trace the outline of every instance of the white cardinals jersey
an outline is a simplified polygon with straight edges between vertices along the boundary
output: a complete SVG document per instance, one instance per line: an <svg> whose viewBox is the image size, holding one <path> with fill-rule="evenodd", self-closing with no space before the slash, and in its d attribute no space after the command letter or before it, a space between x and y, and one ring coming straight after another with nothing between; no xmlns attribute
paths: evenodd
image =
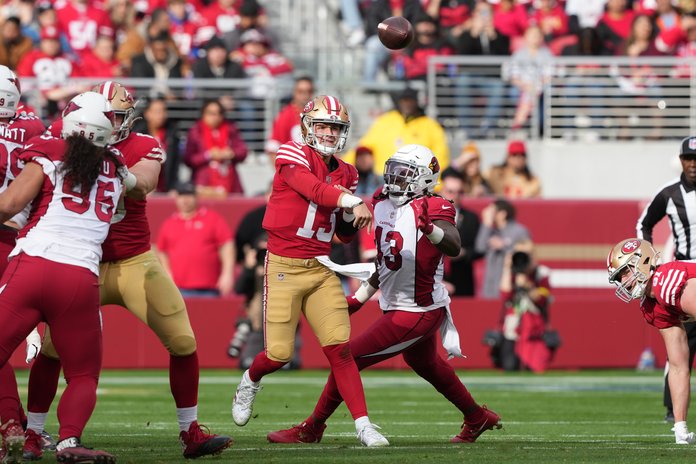
<svg viewBox="0 0 696 464"><path fill-rule="evenodd" d="M35 162L43 168L44 182L34 201L28 222L19 233L16 246L11 253L10 257L23 253L32 256L37 256L56 262L83 267L98 275L102 251L102 244L108 234L110 222L123 189L122 183L118 177L115 163L110 160L105 160L97 180L90 190L76 188L66 181L61 169L67 144L64 140L48 136L42 136L31 139L20 154L20 160L26 163Z"/></svg>
<svg viewBox="0 0 696 464"><path fill-rule="evenodd" d="M417 227L417 219L426 201L431 220L445 220L455 225L455 209L452 203L438 196L419 197L401 206L396 206L385 196L378 192L373 198L375 232L375 240L377 251L377 270L379 274L379 286L381 291L380 306L383 311L398 310L414 312L424 312L444 307L450 303L449 295L442 281L444 269L442 252L437 249Z"/></svg>

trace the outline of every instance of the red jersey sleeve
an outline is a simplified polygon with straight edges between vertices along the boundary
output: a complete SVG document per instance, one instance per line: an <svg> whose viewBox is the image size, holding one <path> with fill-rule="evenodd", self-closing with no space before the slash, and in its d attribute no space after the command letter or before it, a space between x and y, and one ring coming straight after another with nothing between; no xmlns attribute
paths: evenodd
<svg viewBox="0 0 696 464"><path fill-rule="evenodd" d="M444 220L454 225L456 224L455 219L456 211L452 202L439 196L428 196L426 201L428 202L428 213L431 220Z"/></svg>
<svg viewBox="0 0 696 464"><path fill-rule="evenodd" d="M136 140L135 138L136 147L132 150L141 155L140 159L144 159L156 161L162 165L166 160L167 154L159 142L153 137L146 134L136 133Z"/></svg>
<svg viewBox="0 0 696 464"><path fill-rule="evenodd" d="M289 143L281 146L278 150L275 163L278 173L287 184L291 188L307 199L321 206L336 207L338 203L338 199L342 192L338 189L331 185L320 181L311 171L310 161L302 150L299 149L295 143Z"/></svg>

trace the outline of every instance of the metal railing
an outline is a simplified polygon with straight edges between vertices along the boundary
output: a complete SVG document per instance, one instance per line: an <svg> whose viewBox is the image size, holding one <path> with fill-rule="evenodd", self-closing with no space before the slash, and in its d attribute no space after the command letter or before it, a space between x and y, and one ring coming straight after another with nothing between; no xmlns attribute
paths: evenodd
<svg viewBox="0 0 696 464"><path fill-rule="evenodd" d="M598 140L661 139L680 138L696 130L696 61L673 58L643 58L635 59L622 57L572 58L555 58L545 70L532 63L524 64L526 74L538 76L530 92L521 91L515 84L511 58L450 56L431 58L429 62L428 87L428 113L439 120L447 130L460 134L459 138L504 138L517 129L529 138ZM531 102L531 113L518 128L513 124L524 98Z"/></svg>

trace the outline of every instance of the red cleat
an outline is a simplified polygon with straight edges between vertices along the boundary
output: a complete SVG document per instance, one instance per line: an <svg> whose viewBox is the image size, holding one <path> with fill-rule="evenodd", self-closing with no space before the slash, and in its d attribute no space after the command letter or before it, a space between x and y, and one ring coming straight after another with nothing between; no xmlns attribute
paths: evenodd
<svg viewBox="0 0 696 464"><path fill-rule="evenodd" d="M326 428L326 424L314 425L312 426L304 422L302 424L293 426L289 429L272 432L270 432L267 436L268 441L272 443L318 443L322 440L323 433Z"/></svg>
<svg viewBox="0 0 696 464"><path fill-rule="evenodd" d="M87 448L83 446L78 438L74 437L70 437L58 443L57 447L56 458L57 462L71 464L87 463L92 464L115 464L116 460L114 456L104 451Z"/></svg>
<svg viewBox="0 0 696 464"><path fill-rule="evenodd" d="M30 461L41 460L43 453L43 441L42 437L31 429L27 429L25 433L25 441L23 451L23 459L26 461Z"/></svg>
<svg viewBox="0 0 696 464"><path fill-rule="evenodd" d="M5 454L2 458L2 463L7 464L22 464L22 451L25 441L24 430L21 425L12 419L11 419L0 427L0 433L2 436L2 447Z"/></svg>
<svg viewBox="0 0 696 464"><path fill-rule="evenodd" d="M188 431L182 431L179 438L183 448L183 456L187 459L194 459L202 456L219 454L225 449L232 445L232 438L214 434L210 434L207 427L199 425L197 421L191 423Z"/></svg>
<svg viewBox="0 0 696 464"><path fill-rule="evenodd" d="M485 405L482 407L483 411L483 417L477 422L468 424L465 418L462 430L459 435L452 438L449 442L456 443L474 443L482 433L488 430L502 428L502 424L498 415L494 412L490 410Z"/></svg>

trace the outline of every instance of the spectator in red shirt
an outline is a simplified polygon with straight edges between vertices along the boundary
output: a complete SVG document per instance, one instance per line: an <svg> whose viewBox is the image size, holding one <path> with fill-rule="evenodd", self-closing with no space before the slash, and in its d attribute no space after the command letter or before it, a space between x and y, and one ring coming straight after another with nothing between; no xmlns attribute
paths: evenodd
<svg viewBox="0 0 696 464"><path fill-rule="evenodd" d="M81 55L81 61L79 67L79 72L81 76L110 78L121 77L124 75L124 67L115 57L115 43L111 36L102 35L97 38L95 47L91 50L85 50Z"/></svg>
<svg viewBox="0 0 696 464"><path fill-rule="evenodd" d="M198 35L198 30L203 23L200 15L192 4L188 3L184 0L168 0L168 7L167 9L171 23L170 33L176 44L180 55L183 57L191 58L195 56L197 47L201 44L201 39Z"/></svg>
<svg viewBox="0 0 696 464"><path fill-rule="evenodd" d="M603 46L603 55L615 55L622 42L628 38L635 15L634 11L627 8L627 4L626 0L608 0L605 13L597 24L597 33Z"/></svg>
<svg viewBox="0 0 696 464"><path fill-rule="evenodd" d="M428 16L422 16L414 24L415 39L403 54L396 54L393 58L395 64L394 77L398 79L415 80L425 80L427 73L427 69L428 59L433 56L452 55L452 50L448 44L440 35L437 22Z"/></svg>
<svg viewBox="0 0 696 464"><path fill-rule="evenodd" d="M240 62L246 73L252 80L252 85L250 93L253 98L266 98L275 92L279 80L290 78L293 68L292 63L285 57L279 53L272 50L268 39L263 33L254 28L245 32L240 39L243 46L233 52L231 56Z"/></svg>
<svg viewBox="0 0 696 464"><path fill-rule="evenodd" d="M222 216L211 210L198 207L194 185L181 183L177 188L176 205L178 210L162 224L157 240L158 255L163 266L170 274L184 297L226 296L231 293L234 285L233 274L234 250L231 231Z"/></svg>
<svg viewBox="0 0 696 464"><path fill-rule="evenodd" d="M203 104L200 118L189 131L187 139L184 160L187 165L192 169L192 178L199 192L209 196L223 197L230 193L243 193L243 188L235 167L247 157L247 148L234 122L225 120L224 108L218 100L209 100Z"/></svg>
<svg viewBox="0 0 696 464"><path fill-rule="evenodd" d="M273 162L277 151L281 144L283 144L289 141L302 142L300 115L306 103L314 97L314 86L312 78L308 76L297 77L294 84L292 100L283 108L274 121L271 135L265 146L265 151Z"/></svg>
<svg viewBox="0 0 696 464"><path fill-rule="evenodd" d="M495 29L504 35L508 36L512 41L523 36L528 27L528 19L526 11L524 7L513 0L502 0L494 6L493 16ZM515 49L515 43L511 43L513 50Z"/></svg>
<svg viewBox="0 0 696 464"><path fill-rule="evenodd" d="M99 35L113 35L114 31L106 11L91 4L90 0L67 0L56 5L56 11L60 28L67 36L71 47L73 51L78 52L94 47L96 40Z"/></svg>
<svg viewBox="0 0 696 464"><path fill-rule="evenodd" d="M470 19L472 11L474 8L475 2L471 0L426 0L423 7L426 13L431 17L438 21L440 27L444 35L447 35L450 29L464 23Z"/></svg>
<svg viewBox="0 0 696 464"><path fill-rule="evenodd" d="M69 84L69 78L77 74L76 66L62 53L58 30L54 27L48 27L41 31L40 49L32 51L25 55L18 64L17 73L19 77L36 77L39 89L47 99L46 112L50 118L62 109L62 104L75 95L90 88L83 85L73 85Z"/></svg>
<svg viewBox="0 0 696 464"><path fill-rule="evenodd" d="M569 30L568 16L563 8L554 0L537 0L535 3L535 10L532 15L531 18L540 28L544 36L545 41L549 43L553 40L568 34Z"/></svg>
<svg viewBox="0 0 696 464"><path fill-rule="evenodd" d="M207 40L216 35L221 35L236 29L240 21L240 14L238 9L236 0L219 0L211 2L209 6L203 10L201 14L202 20L202 24L199 30L199 34L202 40Z"/></svg>

